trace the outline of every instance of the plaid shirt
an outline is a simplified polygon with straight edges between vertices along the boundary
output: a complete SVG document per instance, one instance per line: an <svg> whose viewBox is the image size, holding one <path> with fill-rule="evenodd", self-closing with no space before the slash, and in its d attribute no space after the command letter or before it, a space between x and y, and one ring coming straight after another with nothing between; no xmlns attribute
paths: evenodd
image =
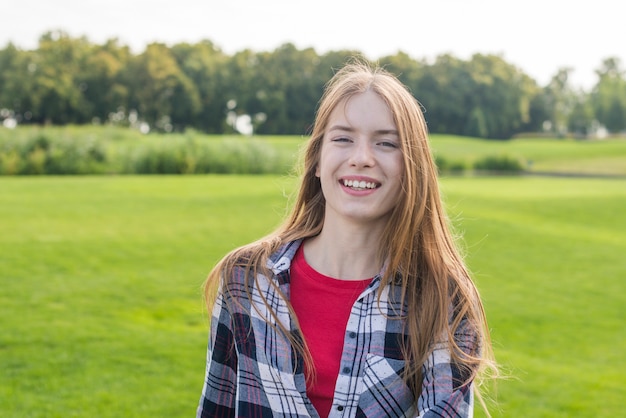
<svg viewBox="0 0 626 418"><path fill-rule="evenodd" d="M268 282L274 280L285 296L289 297L289 267L300 242L293 242L285 245L269 258L268 265L274 273L273 277L260 276L259 285L253 285L250 299L244 289L245 273L242 268L235 271L229 298L236 298L239 303L233 303L220 291L213 308L204 387L197 412L197 418L214 417L319 417L307 396L303 360L294 361L295 353L288 340L263 319L271 317L262 296L288 330L300 338L287 308L287 303ZM399 343L404 337L403 322L397 318L405 312L405 307L398 304L400 288L391 284L383 290L379 304L376 293L380 285L380 273L372 281L353 305L347 326L339 376L336 382L333 405L329 417L471 417L473 409L471 385L457 387L461 372L450 360L450 352L442 345L437 346L423 367L423 382L422 391L417 401L401 377L405 365ZM476 339L463 329L454 334L463 348Z"/></svg>

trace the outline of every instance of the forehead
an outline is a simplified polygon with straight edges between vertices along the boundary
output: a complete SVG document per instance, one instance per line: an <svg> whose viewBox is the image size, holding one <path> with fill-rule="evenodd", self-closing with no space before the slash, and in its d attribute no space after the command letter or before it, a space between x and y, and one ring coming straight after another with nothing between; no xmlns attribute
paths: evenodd
<svg viewBox="0 0 626 418"><path fill-rule="evenodd" d="M357 93L338 102L330 114L327 126L327 131L337 125L348 127L353 129L374 130L396 130L396 124L392 112L387 104L380 95L371 90L368 90L362 93Z"/></svg>

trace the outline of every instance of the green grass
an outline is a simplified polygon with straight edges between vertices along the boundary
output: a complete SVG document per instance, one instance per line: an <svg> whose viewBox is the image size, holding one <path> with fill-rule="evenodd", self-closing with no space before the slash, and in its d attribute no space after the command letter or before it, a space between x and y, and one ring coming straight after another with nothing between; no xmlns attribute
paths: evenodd
<svg viewBox="0 0 626 418"><path fill-rule="evenodd" d="M622 215L626 202L626 183L621 180L520 178L484 178L480 179L449 179L443 183L450 206L465 237L468 259L484 298L498 358L512 376L512 380L500 382L498 399L502 404L502 416L564 417L619 416L626 393L626 361L623 354L626 350L626 284L623 280L626 269L626 219Z"/></svg>
<svg viewBox="0 0 626 418"><path fill-rule="evenodd" d="M278 176L74 176L66 177L0 177L0 327L0 409L2 417L192 417L202 388L208 325L199 287L214 262L228 250L257 238L273 229L282 217L294 180ZM621 179L506 178L455 177L442 179L442 186L452 219L462 235L468 261L484 298L498 360L512 378L498 382L496 417L522 416L543 417L613 417L621 414L626 393L626 282L626 239L626 183Z"/></svg>
<svg viewBox="0 0 626 418"><path fill-rule="evenodd" d="M0 178L0 281L0 304L3 314L0 319L0 408L2 417L174 417L193 416L202 385L208 321L203 310L200 286L213 263L228 250L269 232L284 211L284 199L281 192L285 181L277 177L74 177Z"/></svg>

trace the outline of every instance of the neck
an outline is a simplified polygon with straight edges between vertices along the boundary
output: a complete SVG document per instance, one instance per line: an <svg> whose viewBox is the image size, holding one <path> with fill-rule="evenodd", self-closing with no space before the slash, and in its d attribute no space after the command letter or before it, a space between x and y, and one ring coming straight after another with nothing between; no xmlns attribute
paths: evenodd
<svg viewBox="0 0 626 418"><path fill-rule="evenodd" d="M356 225L329 225L325 223L320 234L310 239L305 242L304 251L307 262L317 271L327 276L343 280L361 280L371 278L380 272L383 262L379 255L381 233L378 229L366 228Z"/></svg>

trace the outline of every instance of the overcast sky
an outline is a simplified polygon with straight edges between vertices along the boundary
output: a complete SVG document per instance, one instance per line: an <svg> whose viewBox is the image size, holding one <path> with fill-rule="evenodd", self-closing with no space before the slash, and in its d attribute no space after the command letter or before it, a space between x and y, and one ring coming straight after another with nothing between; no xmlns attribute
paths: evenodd
<svg viewBox="0 0 626 418"><path fill-rule="evenodd" d="M619 0L529 0L525 1L489 0L308 0L23 0L10 2L6 0L0 10L0 45L3 49L9 41L24 49L36 49L39 36L49 30L61 29L73 36L87 36L93 43L101 43L110 38L116 38L140 53L148 42L159 41L170 45L183 41L193 43L208 38L229 55L246 48L256 51L270 51L288 41L300 48L313 47L320 54L330 50L357 49L371 59L403 51L415 59L430 59L447 52L461 59L469 59L473 53L499 54L508 62L519 67L543 86L562 67L573 67L572 81L576 85L589 89L596 81L594 72L606 57L618 57L626 68L626 24Z"/></svg>

